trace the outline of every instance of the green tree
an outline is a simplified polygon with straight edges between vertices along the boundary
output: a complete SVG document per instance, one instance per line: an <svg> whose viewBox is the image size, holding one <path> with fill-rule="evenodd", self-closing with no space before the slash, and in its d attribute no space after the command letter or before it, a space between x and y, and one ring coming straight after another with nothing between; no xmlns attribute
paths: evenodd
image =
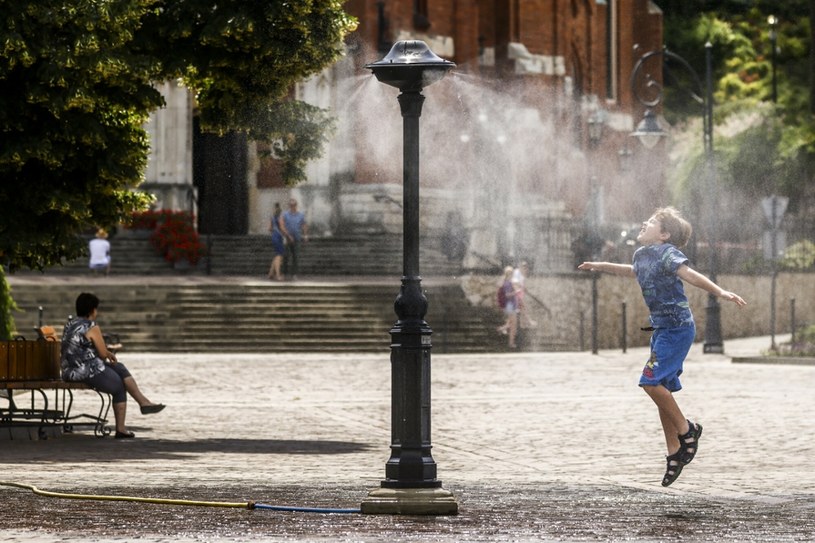
<svg viewBox="0 0 815 543"><path fill-rule="evenodd" d="M667 0L659 3L664 8L666 45L704 73L704 43L713 43L715 94L715 142L720 184L757 199L775 193L790 196L790 211L794 212L809 190L807 181L815 170L815 126L809 101L815 81L811 62L812 20L809 16L815 0L790 0L784 3L755 0L730 0L713 4L700 0ZM672 170L671 182L679 194L689 194L698 190L703 177L687 178L689 172L698 172L703 155L700 140L697 145L686 147L677 160L686 166ZM665 100L666 115L673 122L681 123L699 113L698 106L689 101ZM775 15L778 20L775 62L778 93L777 103L771 103L773 70L769 15ZM692 130L701 130L693 125Z"/></svg>
<svg viewBox="0 0 815 543"><path fill-rule="evenodd" d="M242 130L254 139L278 142L290 182L302 179L305 160L319 155L323 136L330 122L323 111L288 99L291 84L324 68L340 56L343 36L354 28L354 20L344 13L339 0L266 1L246 0L215 1L103 0L0 0L0 43L4 49L0 63L0 183L0 260L12 270L24 267L38 269L78 257L86 250L78 235L90 226L112 227L146 205L150 197L134 190L142 179L150 145L143 127L149 113L162 105L162 98L150 84L179 77L195 92L203 129L213 131Z"/></svg>
<svg viewBox="0 0 815 543"><path fill-rule="evenodd" d="M213 0L164 0L155 3L134 41L138 49L160 59L164 79L180 77L190 88L195 89L202 128L221 134L233 130L245 131L250 139L274 143L276 156L282 160L287 183L305 179L304 167L307 161L318 156L332 122L325 111L288 97L293 85L305 77L318 73L342 55L344 35L355 28L355 20L345 13L339 0L266 1L244 0L217 3Z"/></svg>
<svg viewBox="0 0 815 543"><path fill-rule="evenodd" d="M4 91L0 97L0 192L0 253L11 270L21 267L40 268L80 254L84 247L76 235L91 224L111 225L146 201L145 197L129 190L140 181L149 146L142 126L150 110L162 104L160 96L149 84L154 72L148 59L131 54L127 46L145 13L146 2L65 2L48 0L35 2L3 1L2 12L0 79Z"/></svg>

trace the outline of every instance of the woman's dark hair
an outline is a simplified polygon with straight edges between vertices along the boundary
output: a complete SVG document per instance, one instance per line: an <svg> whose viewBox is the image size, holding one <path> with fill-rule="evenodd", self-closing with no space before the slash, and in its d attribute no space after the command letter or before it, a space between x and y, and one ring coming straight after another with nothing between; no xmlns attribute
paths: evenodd
<svg viewBox="0 0 815 543"><path fill-rule="evenodd" d="M89 317L92 311L98 308L99 304L99 298L90 293L81 293L76 300L75 307L77 316L82 317Z"/></svg>

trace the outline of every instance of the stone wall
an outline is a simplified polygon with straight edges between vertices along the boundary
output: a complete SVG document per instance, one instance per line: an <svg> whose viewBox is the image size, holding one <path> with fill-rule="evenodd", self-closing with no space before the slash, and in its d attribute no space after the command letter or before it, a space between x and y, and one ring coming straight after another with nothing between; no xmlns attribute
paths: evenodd
<svg viewBox="0 0 815 543"><path fill-rule="evenodd" d="M545 338L544 344L557 345L561 348L572 350L582 348L591 348L592 277L588 272L527 278L527 292L544 303L545 307L531 298L528 305L532 318L540 323L537 332ZM598 342L601 349L622 348L623 302L626 308L626 343L628 347L648 345L650 333L641 331L640 327L648 326L648 313L637 284L633 279L600 274L597 279L598 295ZM717 281L722 287L736 292L749 303L746 307L740 308L729 302L720 301L722 335L724 339L770 334L771 276L720 275ZM779 274L776 287L776 334L789 333L791 320L790 299L795 298L795 321L798 326L815 322L815 274ZM462 286L472 304L487 306L496 304L497 277L467 276L462 279ZM686 289L697 324L697 341L704 338L707 298L707 292L686 284Z"/></svg>

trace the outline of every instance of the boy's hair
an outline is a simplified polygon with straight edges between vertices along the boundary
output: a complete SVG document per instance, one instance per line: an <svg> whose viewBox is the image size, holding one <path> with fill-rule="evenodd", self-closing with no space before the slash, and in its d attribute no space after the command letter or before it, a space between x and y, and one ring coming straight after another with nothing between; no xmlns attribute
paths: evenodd
<svg viewBox="0 0 815 543"><path fill-rule="evenodd" d="M686 246L692 234L692 227L688 221L684 219L679 211L675 207L668 207L658 208L654 213L654 217L660 222L662 231L667 233L671 236L668 241L680 249Z"/></svg>
<svg viewBox="0 0 815 543"><path fill-rule="evenodd" d="M98 308L99 304L99 298L90 293L82 293L76 298L75 307L77 316L82 317L89 317L92 311Z"/></svg>

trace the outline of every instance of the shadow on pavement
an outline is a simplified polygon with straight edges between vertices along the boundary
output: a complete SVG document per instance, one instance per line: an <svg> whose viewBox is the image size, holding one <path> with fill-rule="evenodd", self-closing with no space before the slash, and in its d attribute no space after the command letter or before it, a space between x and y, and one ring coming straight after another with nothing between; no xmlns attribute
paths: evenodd
<svg viewBox="0 0 815 543"><path fill-rule="evenodd" d="M286 440L239 438L214 438L181 441L161 439L138 438L131 440L116 440L109 436L102 439L87 435L68 435L54 439L41 441L11 441L6 443L0 453L0 463L41 462L69 462L74 463L99 462L99 455L115 451L115 457L121 460L156 459L170 459L210 453L308 455L329 455L359 453L371 449L372 445L344 441L322 440Z"/></svg>

